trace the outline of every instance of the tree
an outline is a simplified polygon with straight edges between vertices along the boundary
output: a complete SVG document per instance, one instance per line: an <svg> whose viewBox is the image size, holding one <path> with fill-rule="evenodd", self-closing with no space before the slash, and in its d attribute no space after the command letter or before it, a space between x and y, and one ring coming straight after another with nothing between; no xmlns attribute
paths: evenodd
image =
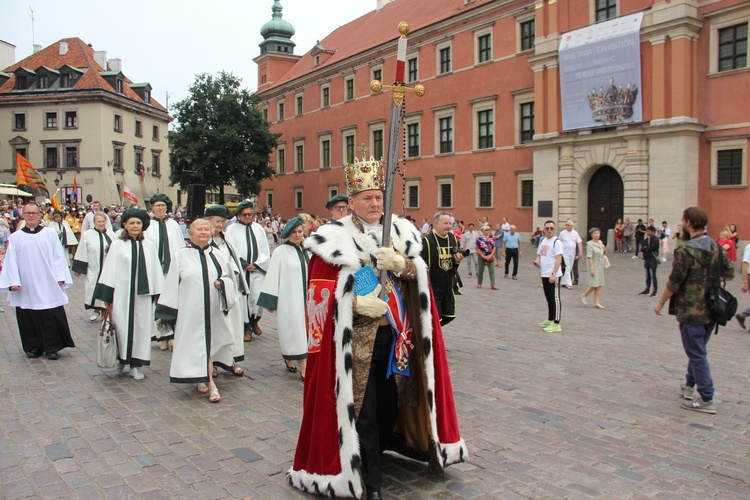
<svg viewBox="0 0 750 500"><path fill-rule="evenodd" d="M218 189L220 202L224 204L224 185L233 185L242 196L259 193L261 181L274 175L274 171L269 167L269 156L277 144L278 134L270 133L268 122L257 108L253 96L246 90L240 88L241 80L230 73L221 72L216 78L205 73L197 76L188 97L174 105L178 125L169 135L170 147L171 185L179 184L180 190L185 190L189 184L205 184L210 191Z"/></svg>

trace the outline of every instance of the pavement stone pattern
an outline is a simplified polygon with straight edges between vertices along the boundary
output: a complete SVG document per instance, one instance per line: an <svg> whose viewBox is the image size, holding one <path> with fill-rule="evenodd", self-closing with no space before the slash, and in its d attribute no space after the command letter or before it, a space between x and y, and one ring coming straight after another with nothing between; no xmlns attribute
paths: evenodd
<svg viewBox="0 0 750 500"><path fill-rule="evenodd" d="M611 255L612 267L607 270L601 310L581 304L580 295L585 289L586 273L581 265L581 285L563 291L562 334L546 334L536 326L547 314L531 247L526 245L518 280L504 279L500 268L496 268L499 291L490 291L487 277L481 290L462 264L463 296L458 297L458 318L446 327L445 334L462 434L471 453L467 462L446 468L444 478L428 474L425 465L392 455L385 456L384 498L488 499L493 498L750 498L750 421L748 355L749 336L733 321L709 342L709 357L717 391L718 415L689 412L680 408L686 360L674 318L652 314L656 299L637 295L644 288L643 262L622 254ZM307 497L288 485L284 476L293 459L301 415L302 383L298 375L286 372L280 355L273 314L264 314L261 324L264 334L246 345L245 377L219 375L220 404L211 404L191 386L168 383L170 353L154 344L152 366L144 368L145 381L96 367L95 350L99 324L90 322L82 304L83 281L76 278L66 309L77 348L63 350L59 360L27 359L22 351L12 308L0 316L0 498L237 498L278 499ZM746 308L750 297L740 294L740 276L727 286ZM659 282L666 283L671 262L658 266Z"/></svg>

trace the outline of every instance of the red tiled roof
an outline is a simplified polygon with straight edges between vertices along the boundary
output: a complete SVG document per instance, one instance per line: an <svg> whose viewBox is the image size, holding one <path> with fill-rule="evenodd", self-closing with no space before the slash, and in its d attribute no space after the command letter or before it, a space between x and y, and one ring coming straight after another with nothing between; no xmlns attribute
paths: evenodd
<svg viewBox="0 0 750 500"><path fill-rule="evenodd" d="M78 37L62 39L3 70L7 73L11 73L21 66L36 71L41 65L49 68L58 69L66 64L81 69L88 69L76 82L74 89L81 90L101 89L111 92L117 92L99 73L109 68L103 68L94 60L94 50ZM145 102L128 86L132 81L126 77L123 92L123 96L141 103ZM15 77L12 77L0 87L0 94L7 94L15 87ZM166 112L167 110L159 103L155 99L151 98L150 104L155 108ZM68 49L66 54L60 55L59 50L60 42L68 43Z"/></svg>
<svg viewBox="0 0 750 500"><path fill-rule="evenodd" d="M417 30L496 0L476 0L467 4L462 0L396 0L384 6L380 11L372 11L338 28L318 42L323 48L337 50L330 58L326 59L316 67L313 58L307 53L281 78L263 92L283 85L308 73L337 63L363 51L398 38L397 26L402 21L408 22L412 33Z"/></svg>

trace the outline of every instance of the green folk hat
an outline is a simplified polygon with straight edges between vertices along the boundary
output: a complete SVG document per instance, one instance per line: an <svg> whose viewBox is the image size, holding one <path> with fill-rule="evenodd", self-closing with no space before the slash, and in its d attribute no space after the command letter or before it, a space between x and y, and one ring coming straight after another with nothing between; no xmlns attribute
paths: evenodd
<svg viewBox="0 0 750 500"><path fill-rule="evenodd" d="M288 221L285 225L280 237L284 239L288 238L290 234L296 227L301 226L303 222L300 217L296 216Z"/></svg>
<svg viewBox="0 0 750 500"><path fill-rule="evenodd" d="M348 203L348 196L347 196L343 194L337 194L329 199L325 205L326 209L330 209L336 204L340 202L344 202Z"/></svg>
<svg viewBox="0 0 750 500"><path fill-rule="evenodd" d="M208 217L217 216L221 217L225 219L231 219L232 217L231 211L224 205L210 205L205 211L205 216Z"/></svg>

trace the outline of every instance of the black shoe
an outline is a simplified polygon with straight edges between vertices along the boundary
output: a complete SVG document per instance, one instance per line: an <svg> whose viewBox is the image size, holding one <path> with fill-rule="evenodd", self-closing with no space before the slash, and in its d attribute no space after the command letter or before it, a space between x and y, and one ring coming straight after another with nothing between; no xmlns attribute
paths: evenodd
<svg viewBox="0 0 750 500"><path fill-rule="evenodd" d="M379 491L368 491L367 494L367 500L381 500L382 498Z"/></svg>
<svg viewBox="0 0 750 500"><path fill-rule="evenodd" d="M649 295L649 291L650 290L646 289L645 290L639 293L639 295Z"/></svg>
<svg viewBox="0 0 750 500"><path fill-rule="evenodd" d="M454 293L454 295L463 295L463 294L460 290L456 290Z"/></svg>
<svg viewBox="0 0 750 500"><path fill-rule="evenodd" d="M737 314L735 317L744 331L746 328L745 318Z"/></svg>
<svg viewBox="0 0 750 500"><path fill-rule="evenodd" d="M51 360L58 360L59 357L57 352L47 352L49 353L45 353L45 355L46 359Z"/></svg>
<svg viewBox="0 0 750 500"><path fill-rule="evenodd" d="M38 358L40 357L42 353L39 351L29 351L25 353L28 359L29 358Z"/></svg>
<svg viewBox="0 0 750 500"><path fill-rule="evenodd" d="M655 291L649 295L652 297L656 297L657 296L657 292Z"/></svg>

